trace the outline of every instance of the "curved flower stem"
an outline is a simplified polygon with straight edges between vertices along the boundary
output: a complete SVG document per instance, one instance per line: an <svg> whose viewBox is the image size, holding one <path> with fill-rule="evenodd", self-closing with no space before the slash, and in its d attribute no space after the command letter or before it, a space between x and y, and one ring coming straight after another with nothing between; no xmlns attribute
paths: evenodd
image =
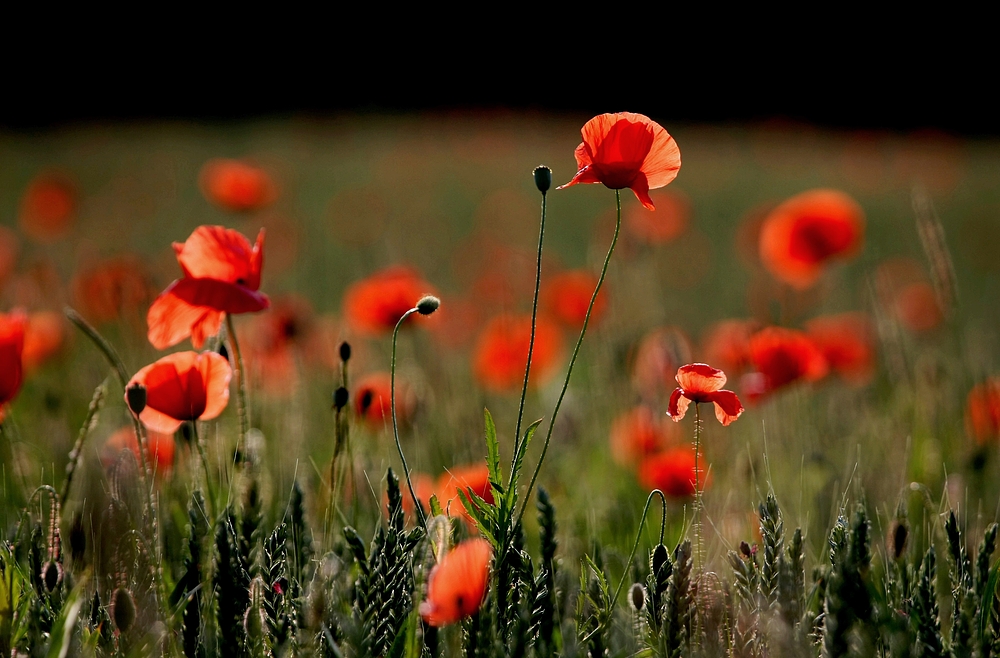
<svg viewBox="0 0 1000 658"><path fill-rule="evenodd" d="M249 428L247 397L247 390L244 366L231 314L226 313L226 335L234 364L234 368L237 379L237 389L238 413L240 430L237 452L242 445L244 447Z"/></svg>
<svg viewBox="0 0 1000 658"><path fill-rule="evenodd" d="M191 421L194 442L198 450L203 467L206 480L206 489L208 493L209 505L208 512L209 518L214 518L214 512L216 505L216 496L210 473L208 457L205 448L198 431L198 420Z"/></svg>
<svg viewBox="0 0 1000 658"><path fill-rule="evenodd" d="M616 224L613 239L604 261L601 273L588 307L581 332L575 346L561 391L555 406L550 420L540 456L533 473L521 509L514 526L520 523L527 507L530 496L546 454L558 414L569 384L572 372L582 344L597 297L605 278L611 257L617 242L621 226L621 207L620 190L615 190L617 211Z"/></svg>
<svg viewBox="0 0 1000 658"><path fill-rule="evenodd" d="M511 467L510 484L513 484L516 475L513 471L523 447L521 443L521 430L526 396L536 334L536 324L542 262L543 243L546 217L546 204L547 196L546 192L542 192L542 198L540 228L537 253L536 278L533 299L531 319L531 328L526 366L520 399L514 437L514 447Z"/></svg>
<svg viewBox="0 0 1000 658"><path fill-rule="evenodd" d="M699 466L700 438L702 427L702 421L700 417L700 405L695 402L695 421L694 434L695 454L694 458L695 490L695 499L693 513L693 528L695 536L696 554L696 561L700 569L704 569L702 550L701 521L702 497Z"/></svg>
<svg viewBox="0 0 1000 658"><path fill-rule="evenodd" d="M416 496L411 482L409 469L402 450L399 436L395 400L395 385L396 355L398 331L403 322L412 314L418 312L418 307L413 307L404 313L397 322L393 331L390 384L391 409L393 432L396 445L401 461L408 488L414 502L414 506L422 527L426 530L426 519L420 502Z"/></svg>
<svg viewBox="0 0 1000 658"><path fill-rule="evenodd" d="M613 609L620 594L620 592L629 573L629 567L632 563L636 551L639 543L647 514L654 495L658 495L661 500L661 521L659 543L662 544L665 525L666 509L666 504L665 497L661 490L657 489L653 489L647 498L640 520L635 540L628 559L625 564L623 573L610 604L610 608Z"/></svg>

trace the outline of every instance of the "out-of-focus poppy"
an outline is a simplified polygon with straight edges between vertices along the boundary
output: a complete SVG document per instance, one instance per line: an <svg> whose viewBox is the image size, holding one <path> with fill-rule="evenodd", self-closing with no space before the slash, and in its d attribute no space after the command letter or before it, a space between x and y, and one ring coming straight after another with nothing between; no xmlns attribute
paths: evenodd
<svg viewBox="0 0 1000 658"><path fill-rule="evenodd" d="M861 386L871 380L874 372L874 353L873 330L867 317L862 313L854 312L814 318L805 324L808 337L819 349L828 363L829 367L850 383Z"/></svg>
<svg viewBox="0 0 1000 658"><path fill-rule="evenodd" d="M25 370L31 371L37 368L61 350L66 338L66 329L65 322L61 314L49 311L28 314L24 330L24 343L22 359Z"/></svg>
<svg viewBox="0 0 1000 658"><path fill-rule="evenodd" d="M965 414L966 431L981 445L997 441L1000 437L1000 378L991 378L977 385L970 390L967 398Z"/></svg>
<svg viewBox="0 0 1000 658"><path fill-rule="evenodd" d="M384 334L392 331L399 320L423 295L436 294L434 289L424 281L416 270L405 266L394 266L376 273L367 278L352 284L345 293L344 302L344 314L349 324L360 333L368 335Z"/></svg>
<svg viewBox="0 0 1000 658"><path fill-rule="evenodd" d="M571 181L556 189L561 189L581 183L601 183L612 189L630 188L642 204L650 210L656 209L648 191L665 186L675 179L681 165L680 151L672 136L661 126L644 115L626 112L600 115L588 121L581 130L583 141L575 151L578 171Z"/></svg>
<svg viewBox="0 0 1000 658"><path fill-rule="evenodd" d="M21 201L19 216L19 224L22 230L27 236L40 243L50 243L65 237L72 227L76 212L78 195L75 183L66 174L50 172L38 175L27 187Z"/></svg>
<svg viewBox="0 0 1000 658"><path fill-rule="evenodd" d="M702 349L705 361L721 366L722 370L734 375L738 374L748 367L750 363L749 350L750 337L760 327L756 321L745 319L731 319L720 321L712 325L706 332L702 342Z"/></svg>
<svg viewBox="0 0 1000 658"><path fill-rule="evenodd" d="M203 193L210 202L226 210L240 212L256 210L269 205L277 198L277 187L271 177L265 170L242 161L230 159L212 159L203 166L199 176L199 182Z"/></svg>
<svg viewBox="0 0 1000 658"><path fill-rule="evenodd" d="M255 316L246 326L246 340L241 331L241 345L246 351L246 360L252 376L268 394L286 396L291 395L296 389L298 376L296 360L298 353L305 351L312 340L313 324L313 314L311 306L306 299L296 296L286 296L276 300L268 311Z"/></svg>
<svg viewBox="0 0 1000 658"><path fill-rule="evenodd" d="M639 467L638 478L643 487L650 489L659 489L672 498L686 498L695 495L695 451L689 447L677 447L645 458ZM711 483L706 470L703 455L699 455L698 472L699 487L703 490Z"/></svg>
<svg viewBox="0 0 1000 658"><path fill-rule="evenodd" d="M495 391L508 391L516 389L522 385L528 354L531 330L531 317L526 316L499 316L490 320L478 337L473 356L473 371L476 378L487 389ZM557 324L544 316L538 316L536 323L536 333L532 356L531 383L536 386L543 384L554 374L563 350L563 336Z"/></svg>
<svg viewBox="0 0 1000 658"><path fill-rule="evenodd" d="M928 282L916 282L905 286L898 291L894 306L896 314L900 322L910 331L916 333L925 333L935 329L940 325L944 318L938 299L933 287Z"/></svg>
<svg viewBox="0 0 1000 658"><path fill-rule="evenodd" d="M377 429L391 424L391 374L386 372L376 372L366 376L357 382L353 396L355 413L370 426ZM397 375L396 382L396 409L397 421L405 425L411 419L416 408L416 398L406 383Z"/></svg>
<svg viewBox="0 0 1000 658"><path fill-rule="evenodd" d="M0 225L0 291L8 277L15 271L20 247L16 234L12 230Z"/></svg>
<svg viewBox="0 0 1000 658"><path fill-rule="evenodd" d="M146 438L148 463L157 475L168 475L173 466L176 448L175 440L172 434L149 431ZM123 427L110 436L104 446L106 457L102 460L107 464L113 463L118 453L124 450L130 450L139 462L140 456L138 443L133 427Z"/></svg>
<svg viewBox="0 0 1000 658"><path fill-rule="evenodd" d="M843 192L826 189L818 189L804 192L789 199L774 209L765 219L761 228L759 247L762 263L775 277L798 289L810 288L817 280L828 262L836 258L848 258L861 249L864 233L864 214L857 202Z"/></svg>
<svg viewBox="0 0 1000 658"><path fill-rule="evenodd" d="M548 313L561 322L573 328L582 327L592 296L598 281L596 276L585 270L571 270L557 274L546 282L542 295L544 306ZM590 323L594 324L602 318L607 308L606 286L604 286L595 301L591 316Z"/></svg>
<svg viewBox="0 0 1000 658"><path fill-rule="evenodd" d="M676 440L676 426L666 422L662 415L645 406L638 406L617 416L612 424L610 434L611 454L616 463L626 466L637 463L647 456L661 451Z"/></svg>
<svg viewBox="0 0 1000 658"><path fill-rule="evenodd" d="M668 407L668 413L672 420L679 422L684 416L690 403L713 403L717 420L726 427L737 419L745 409L734 391L722 390L727 380L726 373L705 364L697 363L683 366L677 370L676 380L679 385L672 393Z"/></svg>
<svg viewBox="0 0 1000 658"><path fill-rule="evenodd" d="M492 548L486 540L478 538L463 542L450 552L432 569L428 581L427 598L419 605L419 612L424 621L432 626L438 627L457 622L475 613L481 605L488 587L490 561L492 557Z"/></svg>
<svg viewBox="0 0 1000 658"><path fill-rule="evenodd" d="M828 365L822 353L803 332L779 327L768 327L751 336L750 347L751 362L756 372L744 378L744 390L752 401L799 380L816 381L825 377L828 371Z"/></svg>
<svg viewBox="0 0 1000 658"><path fill-rule="evenodd" d="M72 293L77 307L83 316L96 323L110 322L145 307L155 295L148 273L139 259L131 256L121 256L102 261L80 271L72 280Z"/></svg>
<svg viewBox="0 0 1000 658"><path fill-rule="evenodd" d="M415 493L419 501L424 505L425 509L428 507L431 496L435 494L435 483L433 478L427 474L410 471L410 479ZM402 483L401 499L402 509L405 516L410 517L414 514L415 510L413 499L404 483ZM388 511L388 498L387 494L383 496L383 504Z"/></svg>
<svg viewBox="0 0 1000 658"><path fill-rule="evenodd" d="M488 469L485 463L460 466L455 466L441 474L437 482L436 491L442 506L450 516L459 516L469 522L473 522L458 495L459 490L467 494L469 489L489 503L494 502Z"/></svg>
<svg viewBox="0 0 1000 658"><path fill-rule="evenodd" d="M23 379L22 355L24 340L25 316L20 310L7 314L0 314L0 422L4 415L4 406L15 398L21 387Z"/></svg>
<svg viewBox="0 0 1000 658"><path fill-rule="evenodd" d="M629 233L639 241L651 245L658 245L667 243L672 241L684 233L689 223L690 203L684 195L677 193L662 192L651 196L655 200L656 208L654 212L645 212L636 207L629 210L625 215L625 226Z"/></svg>
<svg viewBox="0 0 1000 658"><path fill-rule="evenodd" d="M215 418L227 407L229 396L229 385L232 375L232 370L227 360L215 352L198 353L189 351L170 354L139 370L131 379L126 389L135 385L143 385L146 390L146 406L139 415L140 420L151 430L163 433L173 433L186 421L207 420Z"/></svg>
<svg viewBox="0 0 1000 658"><path fill-rule="evenodd" d="M646 334L635 348L631 356L631 378L634 389L645 398L655 399L673 388L677 368L691 360L691 342L680 328L669 326L656 329Z"/></svg>
<svg viewBox="0 0 1000 658"><path fill-rule="evenodd" d="M233 314L255 312L268 308L270 303L267 296L259 292L263 254L264 231L259 232L255 245L251 246L248 240L239 232L219 226L201 226L193 232L186 242L172 245L185 277L174 282L154 301L147 315L149 328L148 337L152 345L158 349L165 349L189 337L196 348L200 348L208 337L219 332L224 313Z"/></svg>

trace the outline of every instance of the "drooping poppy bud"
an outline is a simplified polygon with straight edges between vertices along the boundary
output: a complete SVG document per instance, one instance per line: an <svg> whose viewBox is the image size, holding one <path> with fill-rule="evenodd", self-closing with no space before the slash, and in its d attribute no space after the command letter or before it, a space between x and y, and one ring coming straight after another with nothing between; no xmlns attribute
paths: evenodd
<svg viewBox="0 0 1000 658"><path fill-rule="evenodd" d="M136 612L134 601L130 592L125 587L118 587L113 593L111 602L112 612L112 618L117 629L123 633L127 632L135 620Z"/></svg>
<svg viewBox="0 0 1000 658"><path fill-rule="evenodd" d="M417 302L416 308L421 315L430 315L438 309L440 305L440 299L432 295L426 295Z"/></svg>

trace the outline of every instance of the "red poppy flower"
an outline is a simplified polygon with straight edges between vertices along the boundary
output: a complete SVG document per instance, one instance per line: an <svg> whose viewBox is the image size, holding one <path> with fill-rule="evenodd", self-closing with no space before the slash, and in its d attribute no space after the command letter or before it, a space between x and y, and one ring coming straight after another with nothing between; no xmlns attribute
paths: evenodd
<svg viewBox="0 0 1000 658"><path fill-rule="evenodd" d="M645 406L638 406L617 416L612 424L610 433L611 453L615 462L621 465L630 465L638 462L649 455L659 452L674 441L674 435L677 430L674 425L664 422L662 416Z"/></svg>
<svg viewBox="0 0 1000 658"><path fill-rule="evenodd" d="M732 319L717 322L708 329L703 340L703 353L706 361L722 366L721 369L732 374L742 372L750 363L749 349L750 337L758 328L758 323L753 320Z"/></svg>
<svg viewBox="0 0 1000 658"><path fill-rule="evenodd" d="M695 495L695 454L693 449L688 447L678 447L645 458L639 467L638 478L643 487L650 489L660 489L665 495L677 498L686 498ZM705 468L704 456L699 455L699 486L703 491L708 485L710 480Z"/></svg>
<svg viewBox="0 0 1000 658"><path fill-rule="evenodd" d="M874 372L874 348L871 323L863 313L845 313L841 314L815 318L805 324L809 339L818 347L831 369L850 382L859 385L869 382Z"/></svg>
<svg viewBox="0 0 1000 658"><path fill-rule="evenodd" d="M176 448L175 441L173 434L167 434L154 431L149 431L146 438L147 450L147 460L157 475L167 475L173 467ZM138 443L133 427L123 427L110 436L105 444L106 456L101 459L107 465L113 462L119 453L124 450L130 450L139 462L140 456Z"/></svg>
<svg viewBox="0 0 1000 658"><path fill-rule="evenodd" d="M243 331L239 332L241 345L246 353L245 359L253 379L269 394L287 397L294 393L298 384L297 353L303 353L314 340L314 321L312 308L308 301L298 296L286 296L276 300L269 310L254 317L245 327L245 340Z"/></svg>
<svg viewBox="0 0 1000 658"><path fill-rule="evenodd" d="M416 496L426 508L429 504L430 498L435 492L435 484L433 478L426 474L411 471L410 477ZM413 500L404 484L402 494L402 509L406 517L411 517L415 511ZM383 497L383 505L388 512L388 497L387 493Z"/></svg>
<svg viewBox="0 0 1000 658"><path fill-rule="evenodd" d="M401 317L424 295L437 293L422 279L416 270L405 266L393 266L354 283L345 291L344 304L344 314L353 328L363 334L376 335L391 332Z"/></svg>
<svg viewBox="0 0 1000 658"><path fill-rule="evenodd" d="M751 399L755 399L800 380L816 381L825 377L828 371L828 365L822 353L803 332L777 327L767 327L750 338L750 358L756 373L747 379L747 392Z"/></svg>
<svg viewBox="0 0 1000 658"><path fill-rule="evenodd" d="M441 474L437 482L436 491L442 506L450 516L460 516L472 524L472 519L459 498L458 490L467 493L469 489L489 503L494 502L487 466L483 463L463 466L455 466Z"/></svg>
<svg viewBox="0 0 1000 658"><path fill-rule="evenodd" d="M518 389L522 385L527 358L531 331L531 319L529 315L519 316L498 316L489 321L477 340L473 358L473 371L478 381L487 389L500 392ZM532 357L531 382L537 386L545 382L554 374L563 350L563 337L557 324L544 317L537 317L536 334Z"/></svg>
<svg viewBox="0 0 1000 658"><path fill-rule="evenodd" d="M925 333L933 330L939 326L944 318L938 299L933 287L927 282L916 282L901 288L896 295L895 304L895 312L903 326L915 333Z"/></svg>
<svg viewBox="0 0 1000 658"><path fill-rule="evenodd" d="M24 340L24 332L26 320L25 315L19 311L8 314L0 314L0 421L2 421L4 406L15 398L21 387L23 379L22 355Z"/></svg>
<svg viewBox="0 0 1000 658"><path fill-rule="evenodd" d="M21 202L19 217L19 224L24 233L37 242L50 243L66 236L72 226L77 206L77 189L73 181L64 174L56 173L44 173L35 178L26 189Z"/></svg>
<svg viewBox="0 0 1000 658"><path fill-rule="evenodd" d="M656 210L652 212L645 212L635 207L625 214L625 225L630 234L634 236L640 242L651 245L659 245L669 243L683 234L689 225L690 204L685 195L666 192L655 194Z"/></svg>
<svg viewBox="0 0 1000 658"><path fill-rule="evenodd" d="M684 416L690 403L714 403L716 418L726 427L739 417L745 409L734 391L722 390L727 380L724 372L704 364L697 363L683 366L677 372L676 379L679 386L671 395L668 407L668 414L675 422L679 422Z"/></svg>
<svg viewBox="0 0 1000 658"><path fill-rule="evenodd" d="M138 417L151 430L164 433L174 433L184 421L208 420L215 418L226 408L229 398L229 384L232 374L228 361L217 353L211 352L198 353L189 351L171 354L140 370L133 376L128 385L140 384L145 387L147 396L145 408Z"/></svg>
<svg viewBox="0 0 1000 658"><path fill-rule="evenodd" d="M438 627L456 622L472 615L480 608L488 587L489 566L493 551L488 541L476 538L461 543L446 555L431 571L428 582L427 599L419 605L419 613L426 623Z"/></svg>
<svg viewBox="0 0 1000 658"><path fill-rule="evenodd" d="M0 225L0 290L9 276L15 271L20 247L16 234L12 230Z"/></svg>
<svg viewBox="0 0 1000 658"><path fill-rule="evenodd" d="M560 273L550 278L545 285L542 294L543 305L551 315L563 323L573 328L582 327L590 301L598 281L596 276L585 270L573 270ZM590 321L593 325L600 320L607 308L606 286L604 286L595 301Z"/></svg>
<svg viewBox="0 0 1000 658"><path fill-rule="evenodd" d="M199 182L203 193L209 201L226 210L239 212L256 210L272 203L277 196L277 187L267 172L260 168L238 160L226 159L213 159L204 164L199 177Z"/></svg>
<svg viewBox="0 0 1000 658"><path fill-rule="evenodd" d="M24 330L24 342L22 358L23 365L26 371L33 371L59 352L63 346L66 339L65 322L61 314L49 311L28 314Z"/></svg>
<svg viewBox="0 0 1000 658"><path fill-rule="evenodd" d="M571 181L556 189L561 189L580 183L601 183L612 189L630 188L643 205L651 211L655 208L648 191L668 185L676 177L681 165L680 152L675 141L663 127L642 114L627 113L601 114L587 122L581 130L583 141L575 151L578 171Z"/></svg>
<svg viewBox="0 0 1000 658"><path fill-rule="evenodd" d="M986 381L975 386L968 394L965 414L967 431L981 445L1000 439L1000 378L991 378Z"/></svg>
<svg viewBox="0 0 1000 658"><path fill-rule="evenodd" d="M391 373L377 372L363 377L356 385L353 397L355 414L370 426L376 429L391 425ZM408 385L397 376L396 381L396 406L397 422L404 424L408 423L416 408L416 399Z"/></svg>
<svg viewBox="0 0 1000 658"><path fill-rule="evenodd" d="M809 288L816 282L828 261L837 258L849 258L861 248L864 232L864 214L861 208L850 196L836 190L818 189L802 193L789 199L774 209L765 219L761 228L759 246L762 263L777 278L798 289Z"/></svg>
<svg viewBox="0 0 1000 658"><path fill-rule="evenodd" d="M136 257L124 256L102 261L80 271L74 278L72 284L73 297L80 312L91 321L97 323L110 322L146 306L155 295L155 291L151 287L146 269Z"/></svg>
<svg viewBox="0 0 1000 658"><path fill-rule="evenodd" d="M259 292L263 254L264 230L260 231L254 246L239 232L219 226L202 226L195 230L185 243L174 243L173 247L184 274L183 278L172 283L154 302L150 308L147 317L149 328L148 337L152 345L158 349L165 349L189 337L196 348L201 347L207 338L218 333L224 313L236 314L260 311L269 307L270 303L267 296Z"/></svg>

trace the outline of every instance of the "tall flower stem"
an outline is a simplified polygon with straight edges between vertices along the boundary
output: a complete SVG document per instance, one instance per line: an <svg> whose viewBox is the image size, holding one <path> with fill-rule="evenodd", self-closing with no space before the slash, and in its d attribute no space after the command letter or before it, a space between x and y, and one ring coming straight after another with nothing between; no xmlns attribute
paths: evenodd
<svg viewBox="0 0 1000 658"><path fill-rule="evenodd" d="M426 530L426 519L420 502L416 496L411 482L410 473L401 445L399 437L395 398L395 386L396 356L398 332L403 322L411 315L418 312L419 308L413 307L404 313L397 322L393 331L392 342L390 378L390 401L393 432L396 445L401 462L408 489L414 502L414 507L422 527Z"/></svg>
<svg viewBox="0 0 1000 658"><path fill-rule="evenodd" d="M695 419L694 434L695 454L694 458L695 494L692 525L695 537L696 555L696 563L700 569L704 569L703 557L701 515L703 505L699 463L700 451L700 442L702 427L702 421L700 417L700 405L695 402Z"/></svg>
<svg viewBox="0 0 1000 658"><path fill-rule="evenodd" d="M581 332L575 346L561 391L553 411L547 430L542 450L532 476L522 504L521 510L514 525L520 524L527 507L530 496L549 446L556 420L567 390L575 363L581 347L597 297L605 279L611 257L616 245L619 236L621 225L621 207L620 190L615 190L617 211L614 235L602 267L601 273L588 307Z"/></svg>
<svg viewBox="0 0 1000 658"><path fill-rule="evenodd" d="M546 216L546 205L547 195L546 191L542 191L541 213L539 237L537 253L536 275L531 318L531 327L527 359L516 424L511 471L511 482L512 484L516 475L513 470L518 461L519 455L523 448L520 438L527 390L536 334L536 324L542 262L543 244Z"/></svg>
<svg viewBox="0 0 1000 658"><path fill-rule="evenodd" d="M210 518L214 518L214 511L216 507L217 500L211 476L208 459L204 444L200 436L198 429L198 422L196 420L191 422L194 442L196 446L203 466L206 483L206 489L208 493L209 505L208 511Z"/></svg>
<svg viewBox="0 0 1000 658"><path fill-rule="evenodd" d="M630 572L630 567L639 543L648 511L654 495L658 495L661 501L661 520L659 536L659 544L663 543L667 510L665 497L662 491L658 489L653 489L650 493L648 497L641 516L635 540L628 559L625 564L625 569L613 596L610 606L613 609L626 579Z"/></svg>
<svg viewBox="0 0 1000 658"><path fill-rule="evenodd" d="M243 361L231 314L226 313L226 336L232 356L237 383L237 402L240 431L238 448L244 446L249 429L246 379Z"/></svg>

